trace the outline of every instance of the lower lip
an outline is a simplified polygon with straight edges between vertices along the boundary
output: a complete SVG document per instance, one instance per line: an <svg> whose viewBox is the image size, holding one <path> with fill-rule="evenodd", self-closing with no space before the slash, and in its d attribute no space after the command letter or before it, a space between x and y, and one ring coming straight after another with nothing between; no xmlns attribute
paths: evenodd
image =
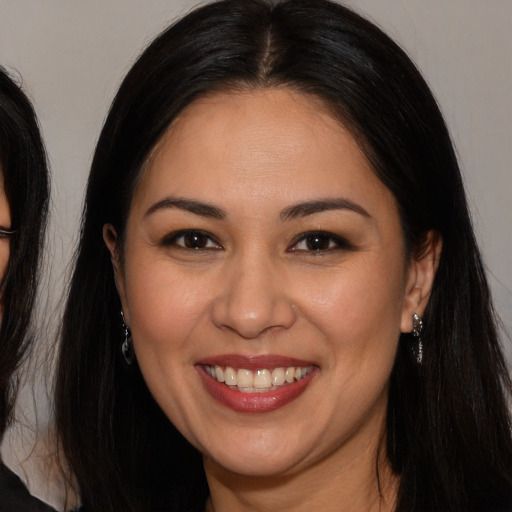
<svg viewBox="0 0 512 512"><path fill-rule="evenodd" d="M207 374L203 367L199 365L196 368L209 394L217 401L223 405L237 412L252 413L260 413L271 412L284 406L296 399L302 394L310 383L318 368L316 368L300 380L267 392L255 393L247 393L232 389L226 385L217 381Z"/></svg>

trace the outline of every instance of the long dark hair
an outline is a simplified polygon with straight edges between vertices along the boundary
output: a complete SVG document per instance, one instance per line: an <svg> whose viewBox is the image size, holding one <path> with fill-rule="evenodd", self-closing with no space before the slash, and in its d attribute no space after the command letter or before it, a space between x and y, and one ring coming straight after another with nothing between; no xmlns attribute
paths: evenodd
<svg viewBox="0 0 512 512"><path fill-rule="evenodd" d="M178 113L199 96L216 90L286 86L321 99L355 136L377 175L396 197L408 251L421 251L426 231L435 230L443 238L443 250L429 305L424 317L424 360L420 367L411 353L409 335L402 335L391 380L387 421L387 454L393 471L400 476L396 511L495 511L512 509L512 445L509 415L505 399L512 389L499 343L490 295L473 232L457 161L444 120L428 86L405 53L375 26L340 5L324 0L295 0L279 2L260 0L223 0L199 8L166 30L146 49L125 78L112 105L97 146L89 179L80 238L62 329L62 341L56 389L57 424L64 451L77 479L86 511L202 510L208 492L199 454L176 431L153 400L137 368L128 370L121 358L120 307L109 254L102 240L102 225L112 222L122 240L133 191L150 153Z"/></svg>
<svg viewBox="0 0 512 512"><path fill-rule="evenodd" d="M32 340L28 334L37 287L40 255L44 240L48 205L49 187L46 155L35 113L29 100L16 83L8 75L0 66L0 166L2 171L5 193L9 204L11 216L11 230L15 231L10 237L10 253L7 268L0 287L3 312L0 330L0 439L12 417L17 385L17 380L14 376L17 368Z"/></svg>

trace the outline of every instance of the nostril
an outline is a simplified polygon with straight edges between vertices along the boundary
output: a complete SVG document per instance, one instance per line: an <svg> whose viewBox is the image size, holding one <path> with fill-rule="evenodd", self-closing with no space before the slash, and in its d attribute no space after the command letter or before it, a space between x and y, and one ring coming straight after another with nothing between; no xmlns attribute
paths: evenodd
<svg viewBox="0 0 512 512"><path fill-rule="evenodd" d="M235 333L245 339L254 339L274 332L280 329L289 328L295 321L296 312L289 294L290 286L285 282L285 278L274 261L270 260L268 253L254 250L250 254L246 251L240 253L223 275L218 287L218 295L212 306L212 313L213 323L218 327Z"/></svg>
<svg viewBox="0 0 512 512"><path fill-rule="evenodd" d="M253 339L273 333L279 330L290 328L296 320L296 310L292 304L282 296L277 295L266 300L250 301L234 297L227 297L217 302L213 308L213 323L219 328L231 331L245 339Z"/></svg>
<svg viewBox="0 0 512 512"><path fill-rule="evenodd" d="M267 327L262 330L258 330L250 331L246 329L235 329L228 325L222 325L221 328L236 334L239 337L243 339L252 340L257 339L268 336L280 331L285 327L277 326L273 326Z"/></svg>

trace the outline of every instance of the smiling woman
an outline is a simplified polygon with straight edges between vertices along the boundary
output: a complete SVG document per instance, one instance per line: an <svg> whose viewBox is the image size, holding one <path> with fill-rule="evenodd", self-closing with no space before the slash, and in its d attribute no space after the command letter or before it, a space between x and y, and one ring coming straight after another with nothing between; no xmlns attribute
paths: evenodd
<svg viewBox="0 0 512 512"><path fill-rule="evenodd" d="M512 507L510 418L505 404L510 383L499 347L487 285L472 232L458 166L442 116L426 84L403 52L377 28L339 5L321 0L262 1L224 0L196 10L163 33L143 53L122 84L100 136L89 179L81 238L63 325L57 392L57 420L62 445L77 480L86 511L236 511L241 510L410 511L505 511Z"/></svg>
<svg viewBox="0 0 512 512"><path fill-rule="evenodd" d="M440 245L429 247L420 260L406 258L399 215L390 191L378 179L350 133L326 111L299 92L270 88L246 92L226 92L192 102L173 122L134 191L122 246L116 249L114 225L105 226L107 243L112 253L125 320L130 325L137 361L152 395L176 428L207 457L210 490L214 496L217 464L239 474L277 476L308 471L327 455L334 469L358 454L360 470L372 470L384 427L388 384L400 331L412 331L411 319L414 312L423 313L431 286ZM297 421L303 411L315 410L315 414ZM338 470L339 484L348 477ZM321 503L321 487L313 498Z"/></svg>

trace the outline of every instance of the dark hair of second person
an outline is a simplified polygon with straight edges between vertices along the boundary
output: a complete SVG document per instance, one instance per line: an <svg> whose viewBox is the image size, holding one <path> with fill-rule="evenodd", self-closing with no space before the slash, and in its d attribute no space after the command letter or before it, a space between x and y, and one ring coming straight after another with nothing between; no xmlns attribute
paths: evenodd
<svg viewBox="0 0 512 512"><path fill-rule="evenodd" d="M49 186L46 155L34 109L26 96L10 77L0 67L0 166L4 192L10 212L11 226L1 226L5 229L0 235L9 245L9 258L1 282L1 300L2 318L0 330L0 435L4 433L12 416L16 391L16 380L13 376L34 337L30 332L32 312L34 308L39 274L40 260L45 233L49 194Z"/></svg>
<svg viewBox="0 0 512 512"><path fill-rule="evenodd" d="M15 418L15 405L19 382L18 370L28 352L35 344L44 342L36 333L32 320L36 300L40 266L45 235L49 196L49 181L46 154L35 112L29 100L18 84L0 66L0 298L0 440ZM12 511L48 511L53 509L31 496L19 478L0 461L0 509Z"/></svg>

